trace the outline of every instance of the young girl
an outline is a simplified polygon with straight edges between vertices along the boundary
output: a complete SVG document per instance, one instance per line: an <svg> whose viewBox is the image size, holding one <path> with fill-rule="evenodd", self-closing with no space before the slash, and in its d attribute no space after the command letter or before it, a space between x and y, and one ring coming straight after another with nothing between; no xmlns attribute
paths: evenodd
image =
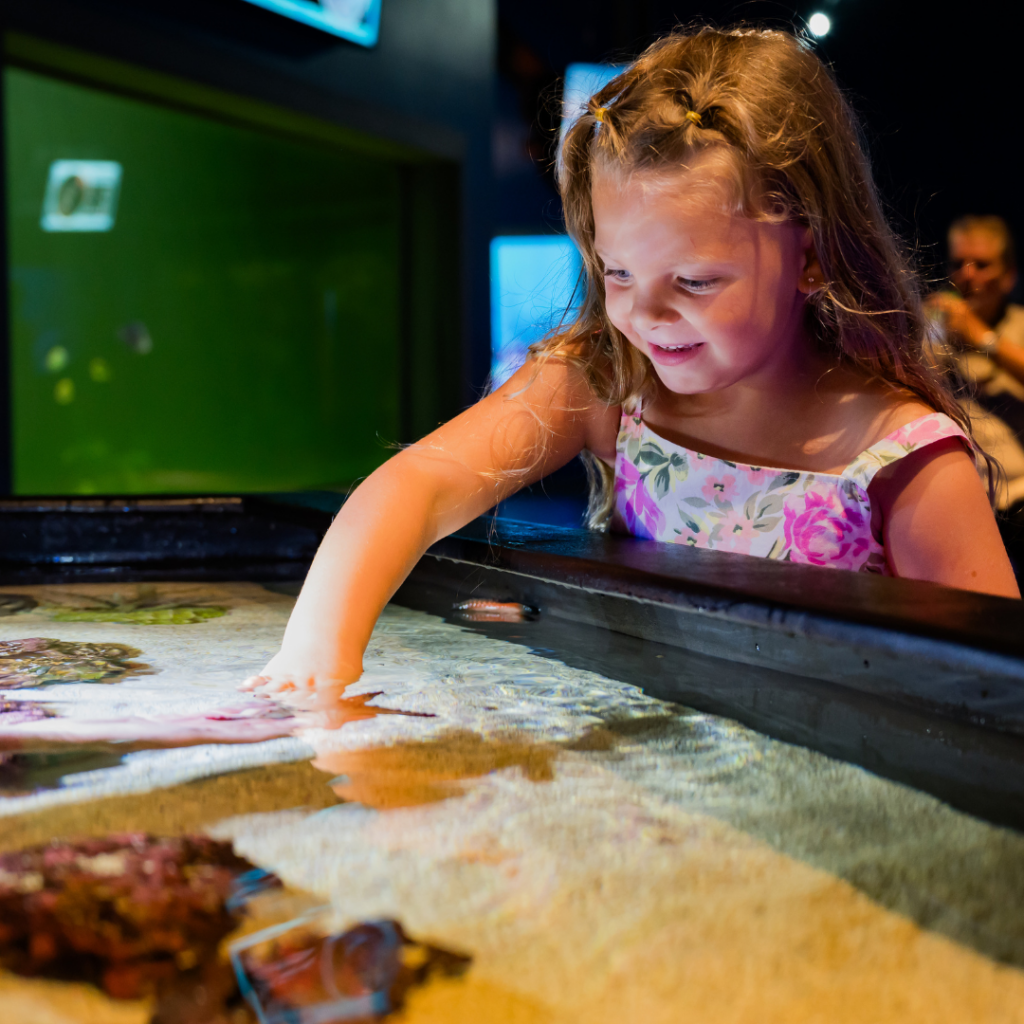
<svg viewBox="0 0 1024 1024"><path fill-rule="evenodd" d="M584 257L587 294L572 329L536 346L531 359L504 386L377 470L349 497L320 548L289 622L281 650L247 686L276 692L342 686L361 676L363 650L381 610L429 545L584 452L598 472L590 525L607 522L636 536L841 569L886 573L1012 597L1019 595L973 455L969 421L922 356L925 328L916 280L884 220L851 112L823 64L795 37L775 31L704 29L661 39L595 97L564 139L558 176L568 230Z"/></svg>

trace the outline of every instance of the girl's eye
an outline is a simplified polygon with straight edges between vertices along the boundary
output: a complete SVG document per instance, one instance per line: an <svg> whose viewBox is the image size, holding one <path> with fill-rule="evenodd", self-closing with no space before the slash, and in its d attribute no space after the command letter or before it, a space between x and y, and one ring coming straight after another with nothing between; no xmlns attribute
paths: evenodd
<svg viewBox="0 0 1024 1024"><path fill-rule="evenodd" d="M680 285L687 290L693 293L705 292L711 290L717 283L718 279L709 279L699 280L678 278Z"/></svg>
<svg viewBox="0 0 1024 1024"><path fill-rule="evenodd" d="M611 268L606 268L603 275L607 278L611 278L617 281L626 281L629 277L629 272L624 270Z"/></svg>

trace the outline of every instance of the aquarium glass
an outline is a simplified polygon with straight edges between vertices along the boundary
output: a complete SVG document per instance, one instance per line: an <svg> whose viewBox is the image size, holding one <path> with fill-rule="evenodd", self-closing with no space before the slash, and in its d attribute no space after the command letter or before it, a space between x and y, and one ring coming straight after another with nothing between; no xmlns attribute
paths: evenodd
<svg viewBox="0 0 1024 1024"><path fill-rule="evenodd" d="M345 485L375 468L399 433L400 227L399 166L378 157L276 135L10 68L5 73L14 489L19 494L253 491Z"/></svg>

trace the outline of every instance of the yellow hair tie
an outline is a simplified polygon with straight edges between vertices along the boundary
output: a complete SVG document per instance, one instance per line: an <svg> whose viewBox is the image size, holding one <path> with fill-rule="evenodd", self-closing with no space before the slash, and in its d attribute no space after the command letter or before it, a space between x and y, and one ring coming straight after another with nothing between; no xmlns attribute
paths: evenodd
<svg viewBox="0 0 1024 1024"><path fill-rule="evenodd" d="M603 123L604 121L604 116L607 110L607 107L599 107L594 113L596 120Z"/></svg>
<svg viewBox="0 0 1024 1024"><path fill-rule="evenodd" d="M686 119L687 119L699 127L702 127L702 118L700 114L693 110L688 110L685 115Z"/></svg>

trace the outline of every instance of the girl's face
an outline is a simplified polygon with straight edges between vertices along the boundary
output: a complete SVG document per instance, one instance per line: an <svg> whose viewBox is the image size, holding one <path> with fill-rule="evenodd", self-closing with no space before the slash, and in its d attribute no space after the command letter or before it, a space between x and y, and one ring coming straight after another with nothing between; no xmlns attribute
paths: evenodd
<svg viewBox="0 0 1024 1024"><path fill-rule="evenodd" d="M742 382L755 385L792 368L812 350L802 325L805 296L822 282L808 230L792 223L774 224L754 221L728 212L729 181L723 154L708 151L679 173L639 173L628 177L596 170L592 193L596 249L604 265L607 314L613 325L650 359L666 388L680 394L702 394L721 390Z"/></svg>

